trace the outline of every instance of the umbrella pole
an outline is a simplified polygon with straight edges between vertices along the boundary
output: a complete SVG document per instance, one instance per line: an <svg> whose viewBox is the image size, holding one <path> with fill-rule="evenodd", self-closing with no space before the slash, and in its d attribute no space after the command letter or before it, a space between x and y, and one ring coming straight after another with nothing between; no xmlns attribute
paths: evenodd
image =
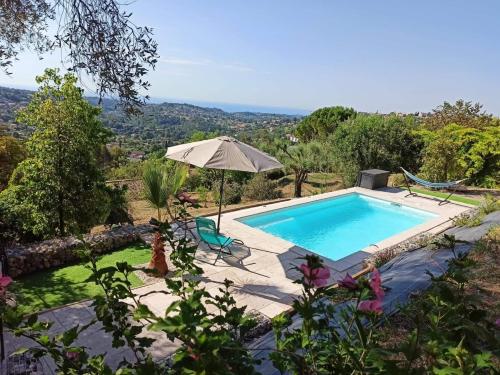
<svg viewBox="0 0 500 375"><path fill-rule="evenodd" d="M223 168L222 171L222 175L220 188L219 207L218 219L217 226L217 233L220 233L220 223L222 204L223 196L224 178L224 174L225 170Z"/></svg>

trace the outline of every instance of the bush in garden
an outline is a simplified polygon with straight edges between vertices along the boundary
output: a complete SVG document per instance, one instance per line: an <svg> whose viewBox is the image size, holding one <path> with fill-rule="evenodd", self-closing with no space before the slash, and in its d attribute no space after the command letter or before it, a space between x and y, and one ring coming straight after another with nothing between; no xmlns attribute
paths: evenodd
<svg viewBox="0 0 500 375"><path fill-rule="evenodd" d="M276 199L281 197L281 191L277 190L277 182L268 180L265 175L261 174L257 174L244 188L244 196L249 199L254 200L267 200Z"/></svg>
<svg viewBox="0 0 500 375"><path fill-rule="evenodd" d="M414 116L401 117L393 115L388 116L374 115L359 115L339 125L328 139L326 146L333 160L334 168L342 177L345 186L351 186L355 184L358 172L365 169L378 168L394 172L399 172L402 165L409 170L418 170L421 152L423 145L420 137L416 135L415 131L418 127Z"/></svg>
<svg viewBox="0 0 500 375"><path fill-rule="evenodd" d="M486 215L495 211L500 210L500 200L491 194L486 194L485 196L484 194L484 199L479 208L480 213L484 215Z"/></svg>
<svg viewBox="0 0 500 375"><path fill-rule="evenodd" d="M109 198L109 212L105 220L105 225L109 226L126 223L133 224L133 217L129 214L128 209L126 194L128 187L125 185L121 187L118 186L114 187L107 187L107 191Z"/></svg>
<svg viewBox="0 0 500 375"><path fill-rule="evenodd" d="M369 279L365 278L355 279L348 275L338 282L338 288L326 287L329 273L317 256L305 256L305 263L295 269L303 275L297 282L303 286L302 295L294 301L294 307L301 319L292 326L290 317L282 313L272 321L276 340L276 351L269 354L274 364L282 373L301 374L422 374L426 373L447 374L497 373L499 369L494 366L491 352L499 347L499 328L486 319L486 314L464 290L467 279L467 269L473 263L461 254L450 262L450 270L441 277L432 277L433 285L423 298L402 313L408 320L415 321L416 328L393 347L388 345L380 327L384 320L382 302L385 294L380 274L374 268Z"/></svg>
<svg viewBox="0 0 500 375"><path fill-rule="evenodd" d="M200 185L204 186L209 189L215 189L217 185L218 186L220 185L221 175L221 171L219 170L207 168L196 168L194 173L195 173L199 176L200 180Z"/></svg>
<svg viewBox="0 0 500 375"><path fill-rule="evenodd" d="M403 173L395 173L395 174L391 174L389 177L389 185L393 187L402 187L406 186L406 181Z"/></svg>
<svg viewBox="0 0 500 375"><path fill-rule="evenodd" d="M464 226L469 227L473 227L481 225L484 217L480 212L476 211L472 212L474 213L470 213L466 212L461 214L454 218L453 219L453 224L460 227Z"/></svg>
<svg viewBox="0 0 500 375"><path fill-rule="evenodd" d="M224 183L223 200L223 204L224 206L232 204L236 204L240 203L242 198L243 192L243 186L237 183L233 183L227 182L229 183ZM216 203L218 205L220 197L220 189L219 191L220 186L216 186L218 187L212 191L213 196Z"/></svg>
<svg viewBox="0 0 500 375"><path fill-rule="evenodd" d="M190 175L186 178L184 185L184 187L187 191L191 192L196 191L198 187L204 186L203 183L202 176L200 176L200 174L195 172L195 173L188 174Z"/></svg>
<svg viewBox="0 0 500 375"><path fill-rule="evenodd" d="M296 269L303 275L297 282L303 286L302 295L294 301L293 306L302 319L302 324L297 328L292 328L290 319L285 315L281 315L274 319L273 324L277 345L277 351L270 354L274 364L281 372L287 371L294 374L309 374L364 373L366 369L378 367L374 359L374 354L378 344L379 335L373 327L380 321L382 311L381 302L384 295L381 285L380 274L375 269L370 280L364 279L356 280L348 275L340 282L340 288L336 289L326 287L329 273L317 256L306 256L304 264ZM338 298L344 295L344 301L338 309L330 301L334 296Z"/></svg>
<svg viewBox="0 0 500 375"><path fill-rule="evenodd" d="M270 180L277 180L285 176L285 173L283 169L275 169L267 172L265 172L265 176Z"/></svg>
<svg viewBox="0 0 500 375"><path fill-rule="evenodd" d="M226 171L226 180L231 183L235 183L240 185L244 185L245 184L250 180L251 180L254 174L250 172L240 171L235 171Z"/></svg>
<svg viewBox="0 0 500 375"><path fill-rule="evenodd" d="M197 195L198 193L198 198L199 202L203 204L204 207L208 206L207 205L208 195L209 191L206 187L202 186L199 186L196 190Z"/></svg>
<svg viewBox="0 0 500 375"><path fill-rule="evenodd" d="M472 227L481 225L483 221L485 216L500 209L500 201L494 196L490 194L485 194L482 202L478 208L472 212L466 212L461 214L453 219L453 224L457 226L463 226Z"/></svg>

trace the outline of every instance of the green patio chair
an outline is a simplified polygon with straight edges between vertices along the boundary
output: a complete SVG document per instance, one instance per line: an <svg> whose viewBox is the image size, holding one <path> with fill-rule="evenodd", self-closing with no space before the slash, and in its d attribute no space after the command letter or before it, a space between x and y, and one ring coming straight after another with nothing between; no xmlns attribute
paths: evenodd
<svg viewBox="0 0 500 375"><path fill-rule="evenodd" d="M214 265L222 254L233 255L229 247L231 245L235 243L243 245L242 241L221 235L217 233L217 229L215 221L211 219L206 218L202 217L198 217L195 219L197 232L200 238L200 241L206 243L210 249L217 252L217 257L214 262Z"/></svg>

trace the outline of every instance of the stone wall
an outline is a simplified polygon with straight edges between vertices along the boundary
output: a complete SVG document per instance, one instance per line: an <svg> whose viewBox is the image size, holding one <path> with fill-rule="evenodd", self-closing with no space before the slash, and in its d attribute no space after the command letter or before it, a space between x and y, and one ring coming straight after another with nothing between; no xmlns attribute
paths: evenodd
<svg viewBox="0 0 500 375"><path fill-rule="evenodd" d="M15 277L41 270L60 266L77 262L80 260L78 254L78 249L83 242L75 237L66 237L29 244L17 244L10 247L5 250L8 263L8 272L10 276ZM138 225L139 226L124 225L99 234L90 234L84 236L84 241L88 243L95 254L102 254L114 251L131 243L144 240L148 235L154 231L154 227L148 224Z"/></svg>

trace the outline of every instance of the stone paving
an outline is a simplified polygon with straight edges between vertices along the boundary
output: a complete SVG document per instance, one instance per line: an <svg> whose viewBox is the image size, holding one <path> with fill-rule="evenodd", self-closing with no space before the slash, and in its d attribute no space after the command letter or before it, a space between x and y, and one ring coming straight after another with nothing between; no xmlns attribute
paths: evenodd
<svg viewBox="0 0 500 375"><path fill-rule="evenodd" d="M288 242L242 224L234 219L264 210L285 205L296 204L340 194L336 192L310 198L302 198L273 205L247 209L223 215L221 224L224 234L243 240L248 247L239 246L233 248L233 256L226 256L213 265L216 254L201 245L197 252L197 262L204 270L202 285L210 292L216 293L226 278L233 281L232 292L239 306L246 305L248 310L255 310L270 318L290 309L291 302L300 291L300 287L292 282L300 276L293 266L303 262L297 258L306 255L308 251ZM386 191L365 191L370 195L407 204L413 207L426 209L440 214L438 219L432 221L431 226L423 226L400 236L378 244L378 249L424 231L437 231L451 224L449 219L468 209L468 207L452 204L438 206L435 200L417 197L404 198L404 192ZM49 320L55 323L51 330L54 334L72 327L77 324L86 324L95 317L89 300L45 312L39 315L42 320ZM100 329L100 325L96 324L82 335L78 343L90 347L90 353L107 353L107 362L114 367L124 358L131 359L131 352L127 349L115 349L111 347L111 336ZM326 264L331 270L330 282L333 283L348 272L352 274L361 270L363 260L372 253L374 249L363 249L347 259L335 262L326 259ZM171 342L161 333L147 333L157 341L150 350L155 359L163 359L175 350L176 344ZM164 294L150 294L141 299L157 314L163 314L167 306L173 302L173 298ZM27 344L26 340L14 338L6 332L6 350L8 354ZM163 281L134 289L138 296L166 289ZM45 374L53 373L53 366L48 359L43 359ZM348 189L344 193L358 190Z"/></svg>

